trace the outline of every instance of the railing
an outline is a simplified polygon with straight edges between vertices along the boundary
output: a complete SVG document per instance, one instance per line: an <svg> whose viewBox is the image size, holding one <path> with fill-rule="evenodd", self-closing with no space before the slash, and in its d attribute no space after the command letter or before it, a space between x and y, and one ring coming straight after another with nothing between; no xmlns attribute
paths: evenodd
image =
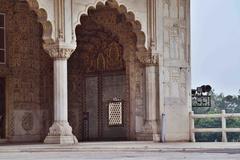
<svg viewBox="0 0 240 160"><path fill-rule="evenodd" d="M227 142L227 132L239 132L240 134L240 128L227 128L226 125L226 119L231 118L240 118L240 113L226 113L223 109L221 114L194 114L194 111L190 112L190 124L191 140L192 142L196 142L195 135L195 133L214 133L218 132L222 133L222 142ZM195 125L194 120L197 119L204 119L207 118L219 118L221 119L221 123L222 127L220 128L195 128Z"/></svg>

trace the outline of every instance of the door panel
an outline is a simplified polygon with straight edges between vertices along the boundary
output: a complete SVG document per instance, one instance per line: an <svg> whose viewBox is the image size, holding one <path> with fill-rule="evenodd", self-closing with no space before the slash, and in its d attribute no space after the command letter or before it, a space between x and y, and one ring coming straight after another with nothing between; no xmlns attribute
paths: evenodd
<svg viewBox="0 0 240 160"><path fill-rule="evenodd" d="M108 123L108 106L110 101L114 99L112 98L117 98L124 102L126 93L125 94L126 88L126 84L125 75L115 75L111 76L104 76L102 82L102 92L103 98L102 96L103 108L103 118L102 116L103 126L102 130L103 134L103 139L114 140L123 140L127 138L127 137L126 114L124 107L126 107L123 102L123 124L124 125L118 126L109 126Z"/></svg>
<svg viewBox="0 0 240 160"><path fill-rule="evenodd" d="M128 111L126 103L126 93L127 95L126 87L127 89L126 82L126 76L122 74L117 74L107 75L101 74L101 75L85 77L85 82L85 109L84 114L87 115L87 126L89 127L84 127L84 135L88 134L87 137L84 137L84 140L91 140L89 141L98 140L126 140L128 136ZM123 103L123 108L122 112L123 120L123 124L118 126L108 126L108 118L109 114L108 107L109 103L115 98L120 99Z"/></svg>
<svg viewBox="0 0 240 160"><path fill-rule="evenodd" d="M98 77L86 77L86 111L88 114L88 136L89 140L94 140L98 139Z"/></svg>

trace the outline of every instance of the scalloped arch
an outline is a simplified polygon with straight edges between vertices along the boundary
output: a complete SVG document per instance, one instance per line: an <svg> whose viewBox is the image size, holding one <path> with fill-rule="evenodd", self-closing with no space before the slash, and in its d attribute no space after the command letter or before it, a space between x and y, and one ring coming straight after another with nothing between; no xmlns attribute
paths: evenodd
<svg viewBox="0 0 240 160"><path fill-rule="evenodd" d="M48 19L47 13L45 9L41 8L39 8L39 5L37 0L24 0L28 3L30 10L31 10L35 12L38 18L38 22L41 23L41 24L43 28L43 33L42 37L43 41L43 46L53 43L54 41L51 36L52 36L52 25L50 21Z"/></svg>
<svg viewBox="0 0 240 160"><path fill-rule="evenodd" d="M119 5L117 1L115 0L107 0L104 5L103 1L102 3L101 1L97 2L96 7L92 6L88 7L87 12L87 14L82 14L80 17L80 24L75 27L78 28L82 23L85 19L95 11L101 10L102 8L107 7L117 10L119 14L123 14L125 17L127 23L131 26L133 33L135 33L137 41L136 44L137 49L138 53L140 51L146 52L147 50L145 46L145 42L146 40L145 33L142 31L141 22L135 19L135 15L133 12L129 11L127 11L127 8L123 5Z"/></svg>

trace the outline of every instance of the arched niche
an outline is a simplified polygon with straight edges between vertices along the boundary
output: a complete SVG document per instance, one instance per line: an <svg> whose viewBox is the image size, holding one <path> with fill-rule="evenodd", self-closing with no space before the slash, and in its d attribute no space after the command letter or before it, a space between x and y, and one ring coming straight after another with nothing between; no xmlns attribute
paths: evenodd
<svg viewBox="0 0 240 160"><path fill-rule="evenodd" d="M73 129L75 135L77 135L79 140L81 140L83 135L83 131L81 131L84 127L81 121L83 119L84 101L85 94L84 89L85 84L84 75L89 74L96 74L98 75L104 72L116 72L123 71L126 77L125 100L127 111L126 117L127 133L127 139L135 140L136 136L136 120L143 120L145 107L144 104L144 66L139 58L139 57L147 52L145 45L145 36L141 29L141 25L139 21L135 20L135 16L132 12L128 12L125 6L119 4L114 0L108 0L105 4L101 2L97 3L96 7L89 7L87 14L83 14L80 19L79 25L77 25L76 30L77 47L76 49L70 58L68 64L69 74L69 105L71 117L69 120Z"/></svg>

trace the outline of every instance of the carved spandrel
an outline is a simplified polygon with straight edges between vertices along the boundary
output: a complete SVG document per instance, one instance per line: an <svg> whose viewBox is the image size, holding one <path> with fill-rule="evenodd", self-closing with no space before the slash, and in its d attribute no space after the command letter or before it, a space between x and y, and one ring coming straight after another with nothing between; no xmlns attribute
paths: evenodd
<svg viewBox="0 0 240 160"><path fill-rule="evenodd" d="M91 32L87 31L86 32L81 34L81 37L79 37L79 48L77 48L75 52L79 55L82 62L83 62L83 66L82 67L87 73L94 72L112 71L117 70L123 70L124 68L123 52L123 48L120 43L119 43L117 38L110 33L103 30L99 31L93 30ZM92 33L96 33L96 36L91 36Z"/></svg>

